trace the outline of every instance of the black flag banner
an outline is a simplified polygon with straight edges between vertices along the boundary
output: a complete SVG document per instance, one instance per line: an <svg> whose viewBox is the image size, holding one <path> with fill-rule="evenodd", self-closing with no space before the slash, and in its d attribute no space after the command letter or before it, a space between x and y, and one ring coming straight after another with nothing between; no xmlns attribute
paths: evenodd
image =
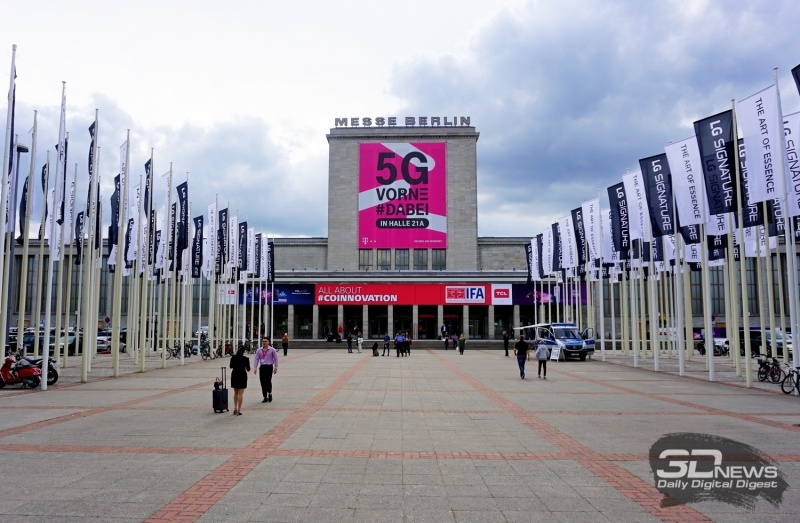
<svg viewBox="0 0 800 523"><path fill-rule="evenodd" d="M201 274L203 258L203 215L201 215L194 218L193 217L195 232L192 244L191 254L192 262L192 278L200 278Z"/></svg>
<svg viewBox="0 0 800 523"><path fill-rule="evenodd" d="M108 247L110 252L112 246L117 244L118 236L118 227L120 212L119 214L120 194L120 188L121 178L119 174L114 179L114 192L111 197L111 222L109 229Z"/></svg>
<svg viewBox="0 0 800 523"><path fill-rule="evenodd" d="M694 127L701 159L701 165L703 172L710 215L723 215L737 210L736 199L736 188L733 174L735 149L734 144L733 114L731 109L695 122Z"/></svg>
<svg viewBox="0 0 800 523"><path fill-rule="evenodd" d="M672 194L672 177L666 153L638 160L643 176L653 238L675 234L675 215Z"/></svg>
<svg viewBox="0 0 800 523"><path fill-rule="evenodd" d="M701 238L700 234L699 225L694 224L680 227L679 231L686 245L691 245L700 243Z"/></svg>
<svg viewBox="0 0 800 523"><path fill-rule="evenodd" d="M43 195L44 214L44 218L40 225L38 237L39 241L43 240L45 231L44 230L48 215L49 210L47 204L47 182L49 174L48 168L48 164L46 163L42 166L41 177L41 183Z"/></svg>
<svg viewBox="0 0 800 523"><path fill-rule="evenodd" d="M27 232L25 229L25 218L27 211L28 201L29 175L25 180L22 191L21 201L19 211L19 227L20 235L16 240L18 244L23 244Z"/></svg>
<svg viewBox="0 0 800 523"><path fill-rule="evenodd" d="M155 262L155 257L157 245L155 241L156 214L156 210L150 210L150 216L149 223L150 233L148 239L148 259L147 264L152 267Z"/></svg>
<svg viewBox="0 0 800 523"><path fill-rule="evenodd" d="M81 265L82 259L83 236L85 217L85 211L81 211L76 214L75 229L75 240L76 256L74 264L77 265Z"/></svg>
<svg viewBox="0 0 800 523"><path fill-rule="evenodd" d="M768 233L769 237L774 237L784 235L785 231L785 221L783 215L783 207L780 199L774 199L772 200L768 200L767 204L768 222Z"/></svg>
<svg viewBox="0 0 800 523"><path fill-rule="evenodd" d="M764 224L760 203L755 203L749 206L746 202L750 201L749 191L749 182L747 174L747 167L745 147L743 139L739 139L738 144L739 158L741 178L740 179L741 185L740 189L743 197L742 200L744 206L742 210L743 222L743 227L759 226ZM734 214L735 217L738 222L738 214Z"/></svg>
<svg viewBox="0 0 800 523"><path fill-rule="evenodd" d="M621 182L612 186L607 189L610 205L610 215L612 234L612 242L619 253L619 260L622 261L629 259L630 242L629 223L629 211L624 184Z"/></svg>
<svg viewBox="0 0 800 523"><path fill-rule="evenodd" d="M533 252L532 245L530 242L525 244L526 257L527 265L527 283L532 283L534 279L532 273L533 266L532 265L532 260Z"/></svg>
<svg viewBox="0 0 800 523"><path fill-rule="evenodd" d="M723 235L719 235L707 236L708 256L708 261L711 262L723 260L725 259L725 253L727 246L727 234Z"/></svg>
<svg viewBox="0 0 800 523"><path fill-rule="evenodd" d="M151 210L150 201L150 197L152 185L152 160L149 159L144 165L145 171L145 186L143 203L143 207L145 214Z"/></svg>
<svg viewBox="0 0 800 523"><path fill-rule="evenodd" d="M274 256L274 242L270 240L267 243L267 282L271 283L275 281Z"/></svg>
<svg viewBox="0 0 800 523"><path fill-rule="evenodd" d="M189 221L188 214L188 182L183 182L176 187L178 198L178 202L180 206L179 211L179 218L177 234L177 250L182 251L188 248L188 225Z"/></svg>
<svg viewBox="0 0 800 523"><path fill-rule="evenodd" d="M245 271L248 265L247 248L248 225L247 220L243 222L239 222L238 227L238 255L237 266L240 271Z"/></svg>
<svg viewBox="0 0 800 523"><path fill-rule="evenodd" d="M219 211L219 226L218 233L219 243L218 256L221 264L220 269L225 266L228 261L228 245L229 241L228 238L229 234L228 213L228 209L226 208ZM219 270L216 274L220 274Z"/></svg>
<svg viewBox="0 0 800 523"><path fill-rule="evenodd" d="M800 65L798 65L791 70L798 92L800 92Z"/></svg>
<svg viewBox="0 0 800 523"><path fill-rule="evenodd" d="M545 276L544 274L543 255L543 238L545 234L541 233L536 236L537 248L537 261L539 280L544 280Z"/></svg>
<svg viewBox="0 0 800 523"><path fill-rule="evenodd" d="M583 219L583 212L582 207L571 210L574 235L576 241L578 257L578 265L584 265L587 261L588 257L585 231Z"/></svg>
<svg viewBox="0 0 800 523"><path fill-rule="evenodd" d="M54 202L54 211L57 210L59 211L53 216L56 217L56 222L59 226L64 222L65 214L65 199L66 195L65 193L67 170L67 161L68 141L65 137L63 156L59 156L64 159L61 166L62 177L58 182L60 189L60 195L57 189L55 197L60 198L60 202ZM59 151L59 145L55 144L56 151Z"/></svg>
<svg viewBox="0 0 800 523"><path fill-rule="evenodd" d="M254 256L255 274L255 278L261 278L262 243L262 236L260 233L255 235L255 246L254 248L255 252Z"/></svg>
<svg viewBox="0 0 800 523"><path fill-rule="evenodd" d="M558 224L557 222L551 225L553 242L553 248L552 265L553 273L562 270L561 261L561 254L562 248Z"/></svg>
<svg viewBox="0 0 800 523"><path fill-rule="evenodd" d="M135 219L130 217L127 221L127 225L125 233L123 253L127 253L130 248L132 239L132 235L135 228ZM124 264L125 268L132 268L132 263L127 258L127 256L123 256Z"/></svg>

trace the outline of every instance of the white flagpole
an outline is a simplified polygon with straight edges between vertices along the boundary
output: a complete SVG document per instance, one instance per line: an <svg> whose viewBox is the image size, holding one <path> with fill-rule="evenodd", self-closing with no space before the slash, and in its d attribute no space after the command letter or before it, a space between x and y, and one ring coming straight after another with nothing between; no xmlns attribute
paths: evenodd
<svg viewBox="0 0 800 523"><path fill-rule="evenodd" d="M63 360L63 367L66 368L67 364L69 348L69 326L71 314L70 309L72 294L72 279L73 275L72 250L74 228L75 212L75 191L78 167L76 162L74 165L74 174L72 183L70 187L68 204L71 209L66 227L70 232L64 237L70 240L64 244L70 248L66 249L67 255L67 261L65 269L67 272L66 303L64 307L65 317ZM56 343L60 344L60 339L57 334ZM76 334L76 350L77 348L77 331Z"/></svg>
<svg viewBox="0 0 800 523"><path fill-rule="evenodd" d="M149 277L151 268L149 264L150 254L150 212L154 195L152 184L154 177L153 147L151 149L149 168L150 176L145 178L145 188L144 193L148 196L145 209L143 200L139 207L140 225L144 223L144 235L140 234L142 241L143 249L139 249L140 265L140 293L141 297L139 309L139 327L138 332L140 353L139 368L140 372L146 372L146 358L148 354L148 333L151 325L152 317L149 313L148 301L151 282ZM144 214L144 222L141 220Z"/></svg>
<svg viewBox="0 0 800 523"><path fill-rule="evenodd" d="M797 266L795 242L795 232L794 219L787 211L783 215L788 217L788 232L785 236L785 245L787 261L787 283L789 287L788 297L790 301L788 305L790 318L790 324L794 333L800 333L800 315L797 310L798 304ZM774 76L777 93L778 107L777 113L781 120L781 127L783 127L783 117L778 84L778 70L774 67ZM785 165L784 161L776 161L778 174L783 181L785 178ZM784 140L778 140L781 160L786 157L786 145ZM797 355L796 347L793 359L793 365L796 369L800 369L800 359ZM784 358L788 358L787 342L784 338ZM787 202L787 195L783 194L783 201ZM785 183L783 188L788 189ZM784 337L786 333L784 329L783 333ZM775 334L773 331L773 339Z"/></svg>
<svg viewBox="0 0 800 523"><path fill-rule="evenodd" d="M17 342L17 350L22 349L24 326L25 306L27 299L28 263L30 236L29 230L30 226L30 216L35 200L34 196L37 182L34 178L35 172L36 145L37 143L37 111L34 109L34 120L33 124L29 166L27 204L24 218L23 245L23 250L21 268L21 274L19 288L18 331ZM32 312L36 305L32 301Z"/></svg>
<svg viewBox="0 0 800 523"><path fill-rule="evenodd" d="M40 337L41 301L43 290L44 257L45 241L47 230L47 217L45 213L48 211L48 197L50 192L49 181L49 157L50 151L48 150L45 164L47 169L45 184L43 188L43 202L41 216L41 228L42 236L39 242L39 247L36 264L37 268L35 298L33 306L34 316L34 335L33 356L38 355ZM52 207L52 198L49 203L49 207Z"/></svg>
<svg viewBox="0 0 800 523"><path fill-rule="evenodd" d="M51 215L50 255L45 283L47 289L46 294L45 327L42 363L42 376L47 376L49 361L49 340L52 300L52 271L56 260L60 259L61 239L56 236L57 219L63 197L63 188L61 183L62 171L64 167L62 160L65 152L65 82L62 82L62 94L61 115L59 129L59 147L55 178L56 183ZM41 379L41 390L47 390L47 379Z"/></svg>
<svg viewBox="0 0 800 523"><path fill-rule="evenodd" d="M91 314L94 309L94 269L96 261L95 243L100 241L100 259L102 259L102 233L100 238L96 238L97 225L99 209L97 209L98 189L97 177L98 155L99 150L98 146L99 110L95 109L95 114L92 162L90 175L89 202L87 202L87 215L84 228L88 228L88 245L84 255L83 268L85 285L87 290L85 302L78 305L83 305L84 314L83 337L81 344L82 357L81 366L81 382L85 384L88 380L88 373L91 357L96 339L96 325L92 327L92 322L96 322L96 317Z"/></svg>
<svg viewBox="0 0 800 523"><path fill-rule="evenodd" d="M124 241L124 228L127 224L128 182L128 177L130 154L130 131L127 130L125 145L125 154L120 175L121 194L119 196L119 215L117 239L116 264L114 276L114 283L112 316L112 336L111 345L113 376L119 377L119 348L122 316L121 312L122 294L122 279L125 262Z"/></svg>
<svg viewBox="0 0 800 523"><path fill-rule="evenodd" d="M12 44L12 54L9 83L7 113L6 130L4 144L4 151L2 171L2 177L3 183L0 183L0 217L5 217L7 210L7 187L6 178L9 174L9 167L11 160L11 143L13 123L13 110L15 94L15 79L16 75L15 66L16 44ZM5 346L6 334L7 329L3 328L0 334L0 341L3 347ZM4 267L4 262L5 250L0 248L0 267ZM9 287L4 281L0 281L0 290ZM18 333L20 338L22 333ZM2 313L5 314L5 308ZM33 156L31 160L33 163Z"/></svg>

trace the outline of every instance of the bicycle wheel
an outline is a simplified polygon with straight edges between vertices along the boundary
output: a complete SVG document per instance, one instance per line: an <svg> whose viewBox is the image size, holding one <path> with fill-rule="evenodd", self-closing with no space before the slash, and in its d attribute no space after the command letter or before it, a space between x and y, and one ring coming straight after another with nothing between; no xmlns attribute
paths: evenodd
<svg viewBox="0 0 800 523"><path fill-rule="evenodd" d="M165 353L165 359L170 359L172 356L172 352L168 349L164 349Z"/></svg>
<svg viewBox="0 0 800 523"><path fill-rule="evenodd" d="M781 382L785 375L782 370L778 367L772 367L769 372L769 378L771 382L776 384Z"/></svg>
<svg viewBox="0 0 800 523"><path fill-rule="evenodd" d="M791 394L796 387L796 382L797 376L793 371L786 375L786 376L781 383L781 388L784 394Z"/></svg>
<svg viewBox="0 0 800 523"><path fill-rule="evenodd" d="M768 374L768 367L760 367L757 374L758 380L763 382L767 380Z"/></svg>

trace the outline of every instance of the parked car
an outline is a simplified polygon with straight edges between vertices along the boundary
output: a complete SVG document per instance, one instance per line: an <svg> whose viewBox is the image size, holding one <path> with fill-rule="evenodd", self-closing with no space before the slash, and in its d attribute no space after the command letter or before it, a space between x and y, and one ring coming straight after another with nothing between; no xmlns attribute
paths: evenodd
<svg viewBox="0 0 800 523"><path fill-rule="evenodd" d="M203 334L207 336L209 331L207 326L200 326L198 330L194 332L194 337L198 338Z"/></svg>
<svg viewBox="0 0 800 523"><path fill-rule="evenodd" d="M96 349L98 354L111 354L112 345L111 338L104 336L98 336L96 343ZM119 344L119 349L121 353L126 353L126 347L125 343L120 341Z"/></svg>

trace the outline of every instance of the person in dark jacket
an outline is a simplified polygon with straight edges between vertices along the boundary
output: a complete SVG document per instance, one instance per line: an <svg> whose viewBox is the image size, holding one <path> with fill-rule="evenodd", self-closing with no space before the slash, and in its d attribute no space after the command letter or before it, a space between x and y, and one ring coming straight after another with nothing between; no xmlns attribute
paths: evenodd
<svg viewBox="0 0 800 523"><path fill-rule="evenodd" d="M234 404L233 415L241 415L241 410L244 392L247 387L248 373L251 370L249 358L244 355L245 347L241 345L235 355L231 357L229 365L231 369L231 386L234 391Z"/></svg>
<svg viewBox="0 0 800 523"><path fill-rule="evenodd" d="M505 353L505 356L508 357L509 355L509 336L506 330L503 333L503 341Z"/></svg>
<svg viewBox="0 0 800 523"><path fill-rule="evenodd" d="M516 343L514 349L514 353L517 357L521 380L525 378L525 365L529 355L530 348L524 340L524 335L520 333L519 339Z"/></svg>

